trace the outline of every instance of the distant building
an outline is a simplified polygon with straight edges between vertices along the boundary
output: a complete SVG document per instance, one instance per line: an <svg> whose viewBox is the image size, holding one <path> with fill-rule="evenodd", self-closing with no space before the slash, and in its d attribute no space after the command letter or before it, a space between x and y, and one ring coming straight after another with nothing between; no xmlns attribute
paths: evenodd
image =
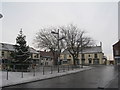
<svg viewBox="0 0 120 90"><path fill-rule="evenodd" d="M107 65L114 65L115 64L115 60L107 60Z"/></svg>
<svg viewBox="0 0 120 90"><path fill-rule="evenodd" d="M0 64L1 62L0 67L4 68L6 64L11 63L12 59L13 59L10 54L15 51L15 46L11 44L1 43L0 44ZM29 60L30 58L31 62L37 65L38 65L40 61L40 57L39 52L37 52L34 48L30 47L29 50L30 48L30 55L31 53Z"/></svg>
<svg viewBox="0 0 120 90"><path fill-rule="evenodd" d="M115 64L116 64L120 63L120 39L118 42L113 45L113 54L115 62Z"/></svg>
<svg viewBox="0 0 120 90"><path fill-rule="evenodd" d="M41 63L41 65L48 66L53 65L53 55L51 51L46 52L48 51L39 51L40 55Z"/></svg>
<svg viewBox="0 0 120 90"><path fill-rule="evenodd" d="M78 64L105 64L104 59L105 61L104 54L102 51L102 46L89 46L91 47L87 47L82 51L82 55L80 51L79 53L78 60ZM68 64L72 65L73 63L73 59L71 54L70 56L70 53L66 50L62 52L60 56L61 63L64 64ZM81 58L82 56L82 60Z"/></svg>
<svg viewBox="0 0 120 90"><path fill-rule="evenodd" d="M40 59L40 55L38 51L31 47L30 48L30 52L31 56L30 57L32 61L32 63L34 63L36 65L40 65L40 61L41 63Z"/></svg>

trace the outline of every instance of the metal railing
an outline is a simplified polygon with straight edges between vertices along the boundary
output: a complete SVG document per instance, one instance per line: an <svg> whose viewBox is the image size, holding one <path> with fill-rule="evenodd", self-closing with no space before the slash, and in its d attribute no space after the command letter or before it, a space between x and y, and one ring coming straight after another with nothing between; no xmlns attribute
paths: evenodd
<svg viewBox="0 0 120 90"><path fill-rule="evenodd" d="M24 69L22 66L21 70L13 69L13 71L10 67L10 63L8 66L6 63L6 69L2 71L4 71L5 74L6 72L6 80L10 79L9 78L9 73L12 72L12 73L15 72L13 73L18 72L20 77L20 72L21 74L21 78L24 78L25 75L23 75L27 73L28 74L34 74L32 76L34 77L38 75L36 74L45 75L49 74L60 73L70 71L71 71L81 68L81 66L80 65L76 66L72 65L59 65L59 73L58 70L58 65L50 66L34 66L34 68L31 64L30 67L28 69Z"/></svg>

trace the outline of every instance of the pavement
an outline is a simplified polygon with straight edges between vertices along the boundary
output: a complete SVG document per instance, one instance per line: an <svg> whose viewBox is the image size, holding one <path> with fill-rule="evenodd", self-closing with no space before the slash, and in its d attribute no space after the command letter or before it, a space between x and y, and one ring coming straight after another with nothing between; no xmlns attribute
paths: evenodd
<svg viewBox="0 0 120 90"><path fill-rule="evenodd" d="M83 68L72 69L66 70L68 69L60 70L59 74L57 71L57 70L52 72L51 74L51 71L47 70L44 74L43 76L43 72L38 72L40 71L34 72L22 72L24 73L20 72L9 72L7 73L6 71L1 71L0 74L0 81L1 79L0 84L0 88L14 85L22 84L30 82L39 81L53 78L62 76L70 74L79 72L92 69L93 67L88 66L84 66ZM8 73L8 77L7 76Z"/></svg>
<svg viewBox="0 0 120 90"><path fill-rule="evenodd" d="M116 68L118 72L118 74L113 78L115 79L113 79L107 84L105 88L106 88L105 90L107 90L107 88L109 88L117 89L120 90L120 65L116 66Z"/></svg>

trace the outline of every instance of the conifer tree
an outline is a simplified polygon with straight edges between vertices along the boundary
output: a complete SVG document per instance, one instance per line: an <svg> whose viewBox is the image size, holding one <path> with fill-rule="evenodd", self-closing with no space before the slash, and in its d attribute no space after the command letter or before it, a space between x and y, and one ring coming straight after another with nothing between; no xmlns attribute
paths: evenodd
<svg viewBox="0 0 120 90"><path fill-rule="evenodd" d="M26 36L24 34L23 36L22 30L21 28L20 32L17 37L16 40L15 50L13 54L12 55L14 59L14 63L16 64L15 68L18 69L27 69L29 67L29 63L30 59L29 60L30 52L29 46L26 45L26 39L25 41Z"/></svg>

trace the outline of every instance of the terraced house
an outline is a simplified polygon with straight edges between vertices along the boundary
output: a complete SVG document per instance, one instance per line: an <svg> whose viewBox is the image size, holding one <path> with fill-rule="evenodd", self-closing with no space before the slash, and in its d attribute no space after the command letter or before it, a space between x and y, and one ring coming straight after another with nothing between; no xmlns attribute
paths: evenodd
<svg viewBox="0 0 120 90"><path fill-rule="evenodd" d="M84 48L82 52L79 52L78 60L78 64L98 64L96 65L101 64L105 64L104 52L103 54L102 50L102 46L101 45L99 46L94 46L86 47L85 50ZM63 64L68 64L72 65L73 63L73 59L71 54L70 56L70 53L66 50L65 50L61 53L60 57L62 65Z"/></svg>
<svg viewBox="0 0 120 90"><path fill-rule="evenodd" d="M113 47L113 54L115 62L115 64L120 64L120 38L119 41L114 44Z"/></svg>
<svg viewBox="0 0 120 90"><path fill-rule="evenodd" d="M41 63L41 65L48 66L54 65L53 60L53 56L52 52L48 51L44 50L46 51L39 51L40 55Z"/></svg>
<svg viewBox="0 0 120 90"><path fill-rule="evenodd" d="M12 59L13 59L10 54L15 51L14 45L5 43L0 43L0 69L4 70L6 68L6 64L11 63ZM31 54L29 58L29 61L30 59L33 64L38 65L40 64L40 57L39 52L37 52L34 48L30 47L29 50L30 48L30 54Z"/></svg>

